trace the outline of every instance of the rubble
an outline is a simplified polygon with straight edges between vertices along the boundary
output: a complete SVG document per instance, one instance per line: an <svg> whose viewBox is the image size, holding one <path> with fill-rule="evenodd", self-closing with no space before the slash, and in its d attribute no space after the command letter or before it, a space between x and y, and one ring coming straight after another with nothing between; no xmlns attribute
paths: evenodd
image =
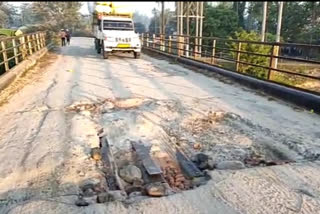
<svg viewBox="0 0 320 214"><path fill-rule="evenodd" d="M126 197L123 193L123 192L119 190L120 191L112 191L101 193L98 195L97 199L97 203L103 203L115 201L123 201L127 198Z"/></svg>
<svg viewBox="0 0 320 214"><path fill-rule="evenodd" d="M157 182L159 183L153 183L146 186L146 189L147 193L149 196L158 197L164 196L166 192L165 186L161 183Z"/></svg>
<svg viewBox="0 0 320 214"><path fill-rule="evenodd" d="M87 206L90 204L85 200L84 200L82 195L79 195L78 198L75 203L76 206Z"/></svg>
<svg viewBox="0 0 320 214"><path fill-rule="evenodd" d="M91 150L91 156L94 160L99 161L102 159L101 153L101 149L97 147L93 148Z"/></svg>
<svg viewBox="0 0 320 214"><path fill-rule="evenodd" d="M164 169L164 177L170 186L171 187L176 189L185 190L189 189L190 187L190 183L181 172L177 169L169 166Z"/></svg>
<svg viewBox="0 0 320 214"><path fill-rule="evenodd" d="M245 166L242 162L238 161L221 161L223 162L219 162L216 166L216 169L223 170L233 170L244 169L245 167Z"/></svg>
<svg viewBox="0 0 320 214"><path fill-rule="evenodd" d="M192 158L193 162L197 165L198 168L202 170L207 169L208 169L209 166L208 165L209 158L208 155L207 155L203 153L199 153L197 154Z"/></svg>
<svg viewBox="0 0 320 214"><path fill-rule="evenodd" d="M141 180L142 178L142 174L140 169L134 165L128 165L119 170L119 174L122 179L127 182L132 184L136 179Z"/></svg>

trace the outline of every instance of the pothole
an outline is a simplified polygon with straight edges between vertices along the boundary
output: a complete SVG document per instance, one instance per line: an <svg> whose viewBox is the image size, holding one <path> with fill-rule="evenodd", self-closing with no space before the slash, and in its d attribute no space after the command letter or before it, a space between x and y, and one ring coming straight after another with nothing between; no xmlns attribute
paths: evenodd
<svg viewBox="0 0 320 214"><path fill-rule="evenodd" d="M106 113L108 113L119 110L125 110L134 109L139 107L144 104L149 102L149 100L148 99L136 98L130 98L128 99L106 99L100 102L95 103L85 102L77 102L65 108L67 112L72 112L81 113L85 115L98 115Z"/></svg>
<svg viewBox="0 0 320 214"><path fill-rule="evenodd" d="M296 153L291 151L279 142L278 136L270 134L268 130L263 130L262 128L242 119L236 115L221 111L215 112L209 111L207 114L199 116L200 115L186 117L181 120L173 121L162 126L173 143L178 147L186 152L193 160L196 165L202 170L227 169L242 169L250 167L280 165L295 162L298 157L295 157ZM202 160L198 160L198 155L202 156Z"/></svg>
<svg viewBox="0 0 320 214"><path fill-rule="evenodd" d="M98 161L102 160L102 166L107 182L106 192L100 194L100 195L111 194L115 191L120 192L123 197L123 202L131 199L136 196L155 197L167 196L181 191L191 189L205 183L208 179L195 165L195 164L182 154L176 158L172 157L169 153L171 152L161 151L153 152L151 147L141 141L130 141L131 147L130 151L115 153L108 143L107 137L101 137L101 146L100 150L101 158L94 158L94 151L91 156ZM98 195L97 203L103 203L108 201L101 199ZM113 182L108 182L110 180Z"/></svg>
<svg viewBox="0 0 320 214"><path fill-rule="evenodd" d="M111 100L107 99L99 103L80 103L67 107L69 111L81 112L86 111L102 116L100 122L105 131L99 130L100 142L100 147L96 148L100 156L92 156L104 173L105 180L103 188L98 188L99 191L92 190L97 197L96 202L103 203L116 200L126 203L131 203L144 198L166 196L196 188L207 183L210 179L209 170L240 170L253 167L265 167L290 163L296 160L285 153L282 149L280 140L286 138L250 122L237 115L222 111L209 111L204 114L195 113L184 108L179 102L136 98Z"/></svg>

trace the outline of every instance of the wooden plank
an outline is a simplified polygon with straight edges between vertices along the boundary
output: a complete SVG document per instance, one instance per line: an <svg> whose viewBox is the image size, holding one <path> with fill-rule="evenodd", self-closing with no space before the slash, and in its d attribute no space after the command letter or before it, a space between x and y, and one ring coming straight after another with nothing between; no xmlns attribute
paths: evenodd
<svg viewBox="0 0 320 214"><path fill-rule="evenodd" d="M141 160L143 165L147 171L149 175L157 175L162 174L162 171L159 166L155 164L155 163L152 159L149 153L150 153L150 149L145 146L144 145L141 141L139 143L132 141L131 143L140 160Z"/></svg>

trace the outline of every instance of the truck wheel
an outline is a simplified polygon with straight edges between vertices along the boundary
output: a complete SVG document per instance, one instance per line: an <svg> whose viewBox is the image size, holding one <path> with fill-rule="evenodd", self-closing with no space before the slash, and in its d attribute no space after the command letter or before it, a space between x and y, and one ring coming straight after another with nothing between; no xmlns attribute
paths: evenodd
<svg viewBox="0 0 320 214"><path fill-rule="evenodd" d="M108 54L109 56L108 52L107 52L103 50L103 57L104 59L108 59Z"/></svg>
<svg viewBox="0 0 320 214"><path fill-rule="evenodd" d="M134 52L134 58L136 59L140 58L140 53L136 52Z"/></svg>

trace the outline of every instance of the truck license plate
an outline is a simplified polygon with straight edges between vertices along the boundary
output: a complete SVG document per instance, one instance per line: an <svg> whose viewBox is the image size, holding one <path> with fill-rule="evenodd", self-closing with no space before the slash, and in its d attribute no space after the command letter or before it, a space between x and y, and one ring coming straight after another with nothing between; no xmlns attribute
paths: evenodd
<svg viewBox="0 0 320 214"><path fill-rule="evenodd" d="M129 48L130 46L130 44L118 44L117 47L122 48Z"/></svg>

